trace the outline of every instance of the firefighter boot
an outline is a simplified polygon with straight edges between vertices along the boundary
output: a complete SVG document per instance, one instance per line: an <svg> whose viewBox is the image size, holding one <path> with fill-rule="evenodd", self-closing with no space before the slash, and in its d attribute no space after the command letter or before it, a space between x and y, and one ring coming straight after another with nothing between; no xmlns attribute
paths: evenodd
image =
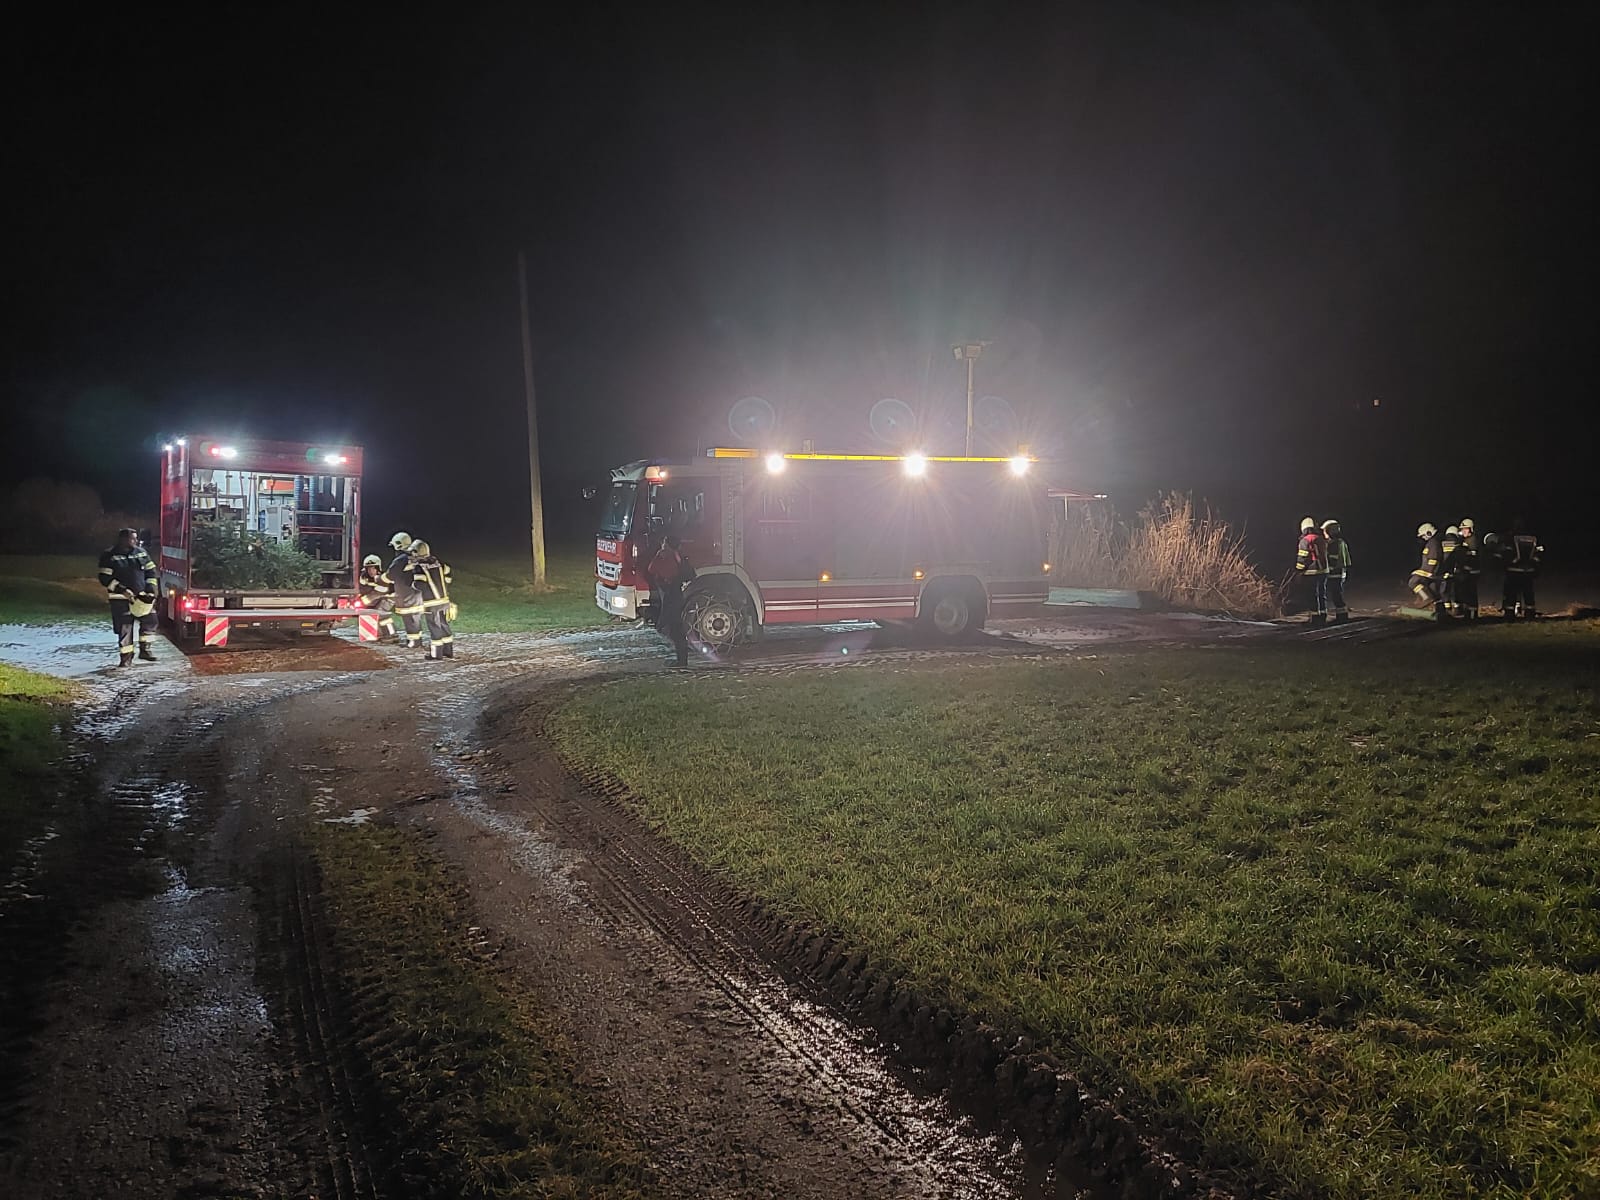
<svg viewBox="0 0 1600 1200"><path fill-rule="evenodd" d="M144 661L151 662L158 661L151 648L147 645L141 645L138 652L139 659Z"/></svg>
<svg viewBox="0 0 1600 1200"><path fill-rule="evenodd" d="M1341 624L1348 623L1349 619L1349 615L1348 611L1340 611L1333 617L1333 624Z"/></svg>
<svg viewBox="0 0 1600 1200"><path fill-rule="evenodd" d="M118 667L124 667L132 664L133 661L134 651L131 646L120 651L119 656Z"/></svg>

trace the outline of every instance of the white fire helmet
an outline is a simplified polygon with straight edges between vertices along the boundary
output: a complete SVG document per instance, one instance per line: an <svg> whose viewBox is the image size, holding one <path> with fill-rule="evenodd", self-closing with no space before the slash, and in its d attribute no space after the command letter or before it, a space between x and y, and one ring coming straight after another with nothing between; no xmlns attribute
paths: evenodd
<svg viewBox="0 0 1600 1200"><path fill-rule="evenodd" d="M1311 516L1305 516L1300 523L1300 529L1302 533L1316 529L1316 524L1314 520Z"/></svg>
<svg viewBox="0 0 1600 1200"><path fill-rule="evenodd" d="M1459 536L1460 531L1457 526L1452 525L1446 528L1446 536Z"/></svg>
<svg viewBox="0 0 1600 1200"><path fill-rule="evenodd" d="M409 550L413 542L411 535L402 531L395 534L390 540L389 544L395 551L404 551Z"/></svg>
<svg viewBox="0 0 1600 1200"><path fill-rule="evenodd" d="M428 558L431 554L431 548L427 542L422 540L416 540L411 543L408 550L414 555L420 558Z"/></svg>
<svg viewBox="0 0 1600 1200"><path fill-rule="evenodd" d="M1459 525L1459 529L1461 533L1470 535L1475 529L1475 525L1472 519L1468 518L1462 520Z"/></svg>
<svg viewBox="0 0 1600 1200"><path fill-rule="evenodd" d="M1339 528L1339 522L1335 519L1330 518L1323 522L1321 528L1326 533L1331 533Z"/></svg>
<svg viewBox="0 0 1600 1200"><path fill-rule="evenodd" d="M381 558L375 554L368 554L362 561L362 567L373 566L382 567L383 563Z"/></svg>
<svg viewBox="0 0 1600 1200"><path fill-rule="evenodd" d="M1423 539L1432 538L1437 532L1436 527L1430 523L1425 522L1417 528L1417 536Z"/></svg>

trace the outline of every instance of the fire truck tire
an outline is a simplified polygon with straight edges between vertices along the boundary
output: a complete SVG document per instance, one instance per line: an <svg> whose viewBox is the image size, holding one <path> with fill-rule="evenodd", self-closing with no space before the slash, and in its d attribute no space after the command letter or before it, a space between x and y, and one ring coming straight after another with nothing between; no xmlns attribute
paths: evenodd
<svg viewBox="0 0 1600 1200"><path fill-rule="evenodd" d="M759 633L754 605L742 587L718 581L692 585L684 598L683 617L684 627L690 639L716 650L728 650L754 641Z"/></svg>
<svg viewBox="0 0 1600 1200"><path fill-rule="evenodd" d="M986 603L982 590L972 583L953 582L932 586L923 603L917 624L923 631L947 641L956 641L982 628L986 617Z"/></svg>

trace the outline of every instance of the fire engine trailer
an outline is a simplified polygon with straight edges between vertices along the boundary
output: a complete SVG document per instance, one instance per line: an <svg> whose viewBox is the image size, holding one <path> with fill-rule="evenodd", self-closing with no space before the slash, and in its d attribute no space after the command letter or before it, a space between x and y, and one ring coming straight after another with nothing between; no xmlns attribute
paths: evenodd
<svg viewBox="0 0 1600 1200"><path fill-rule="evenodd" d="M765 626L856 620L910 622L950 640L982 627L989 615L1017 615L1048 599L1050 503L1027 455L1010 458L758 452L746 449L715 449L689 461L645 460L614 469L596 541L596 605L618 618L644 617L649 611L648 561L665 537L676 534L698 575L685 594L684 622L694 638L719 649L754 640Z"/></svg>
<svg viewBox="0 0 1600 1200"><path fill-rule="evenodd" d="M360 549L359 529L362 456L361 447L188 436L164 445L161 470L158 562L162 595L158 611L182 639L201 637L206 647L226 647L230 628L291 624L304 632L329 633L337 621L356 618L362 640L378 639L378 615L362 609L356 586ZM273 553L294 563L297 575L315 574L313 583L278 586L259 568ZM227 560L218 555L217 546L229 547Z"/></svg>

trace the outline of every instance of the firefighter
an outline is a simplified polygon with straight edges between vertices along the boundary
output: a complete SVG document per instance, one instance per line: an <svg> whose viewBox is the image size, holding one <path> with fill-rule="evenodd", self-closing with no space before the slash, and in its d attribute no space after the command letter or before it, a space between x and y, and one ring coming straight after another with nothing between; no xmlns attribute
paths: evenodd
<svg viewBox="0 0 1600 1200"><path fill-rule="evenodd" d="M1505 540L1501 553L1504 571L1502 613L1503 619L1532 618L1537 615L1535 596L1535 579L1538 573L1544 548L1533 534L1527 532L1522 521L1519 519L1513 523L1511 535Z"/></svg>
<svg viewBox="0 0 1600 1200"><path fill-rule="evenodd" d="M107 591L113 628L119 643L119 667L131 664L135 651L135 623L138 628L138 657L146 661L155 661L152 647L157 625L155 606L158 593L157 569L147 552L139 545L136 530L122 527L118 532L115 544L99 556L98 579Z"/></svg>
<svg viewBox="0 0 1600 1200"><path fill-rule="evenodd" d="M1412 573L1408 582L1413 593L1418 597L1421 607L1431 610L1435 619L1441 618L1445 611L1441 587L1441 565L1442 553L1441 544L1436 527L1430 523L1425 522L1418 527L1416 536L1421 546L1421 558L1418 566Z"/></svg>
<svg viewBox="0 0 1600 1200"><path fill-rule="evenodd" d="M1333 616L1334 623L1346 623L1350 619L1345 593L1345 585L1352 561L1346 540L1342 536L1338 520L1328 519L1321 526L1325 541L1327 572L1327 600Z"/></svg>
<svg viewBox="0 0 1600 1200"><path fill-rule="evenodd" d="M1457 615L1467 620L1477 620L1479 615L1479 545L1473 520L1468 517L1459 523L1459 540L1454 571L1454 593Z"/></svg>
<svg viewBox="0 0 1600 1200"><path fill-rule="evenodd" d="M694 569L682 554L680 539L675 535L669 535L649 564L646 574L650 581L652 608L657 616L657 626L674 645L677 666L688 666L687 634L683 622L683 589L695 576Z"/></svg>
<svg viewBox="0 0 1600 1200"><path fill-rule="evenodd" d="M401 617L404 633L404 645L408 648L419 648L422 644L422 624L423 606L421 593L416 589L413 578L412 557L413 540L409 534L402 531L395 534L390 540L390 546L397 555L380 577L381 581L393 589L393 615Z"/></svg>
<svg viewBox="0 0 1600 1200"><path fill-rule="evenodd" d="M1456 615L1457 607L1455 592L1456 581L1455 577L1459 562L1460 532L1458 526L1452 525L1446 529L1441 541L1441 569L1440 573L1441 595L1444 602L1446 612L1453 616Z"/></svg>
<svg viewBox="0 0 1600 1200"><path fill-rule="evenodd" d="M410 545L413 584L420 598L429 637L428 657L430 661L453 657L453 637L451 626L455 608L449 597L449 584L451 580L451 568L435 556L427 542L419 540Z"/></svg>
<svg viewBox="0 0 1600 1200"><path fill-rule="evenodd" d="M361 573L357 581L357 588L363 607L383 614L378 624L387 639L395 638L395 626L391 615L394 608L394 586L384 581L382 560L377 554L369 554L363 559Z"/></svg>
<svg viewBox="0 0 1600 1200"><path fill-rule="evenodd" d="M1297 573L1308 581L1312 595L1312 626L1326 623L1328 612L1328 600L1327 577L1328 569L1327 544L1322 531L1310 515L1301 520L1295 568Z"/></svg>

